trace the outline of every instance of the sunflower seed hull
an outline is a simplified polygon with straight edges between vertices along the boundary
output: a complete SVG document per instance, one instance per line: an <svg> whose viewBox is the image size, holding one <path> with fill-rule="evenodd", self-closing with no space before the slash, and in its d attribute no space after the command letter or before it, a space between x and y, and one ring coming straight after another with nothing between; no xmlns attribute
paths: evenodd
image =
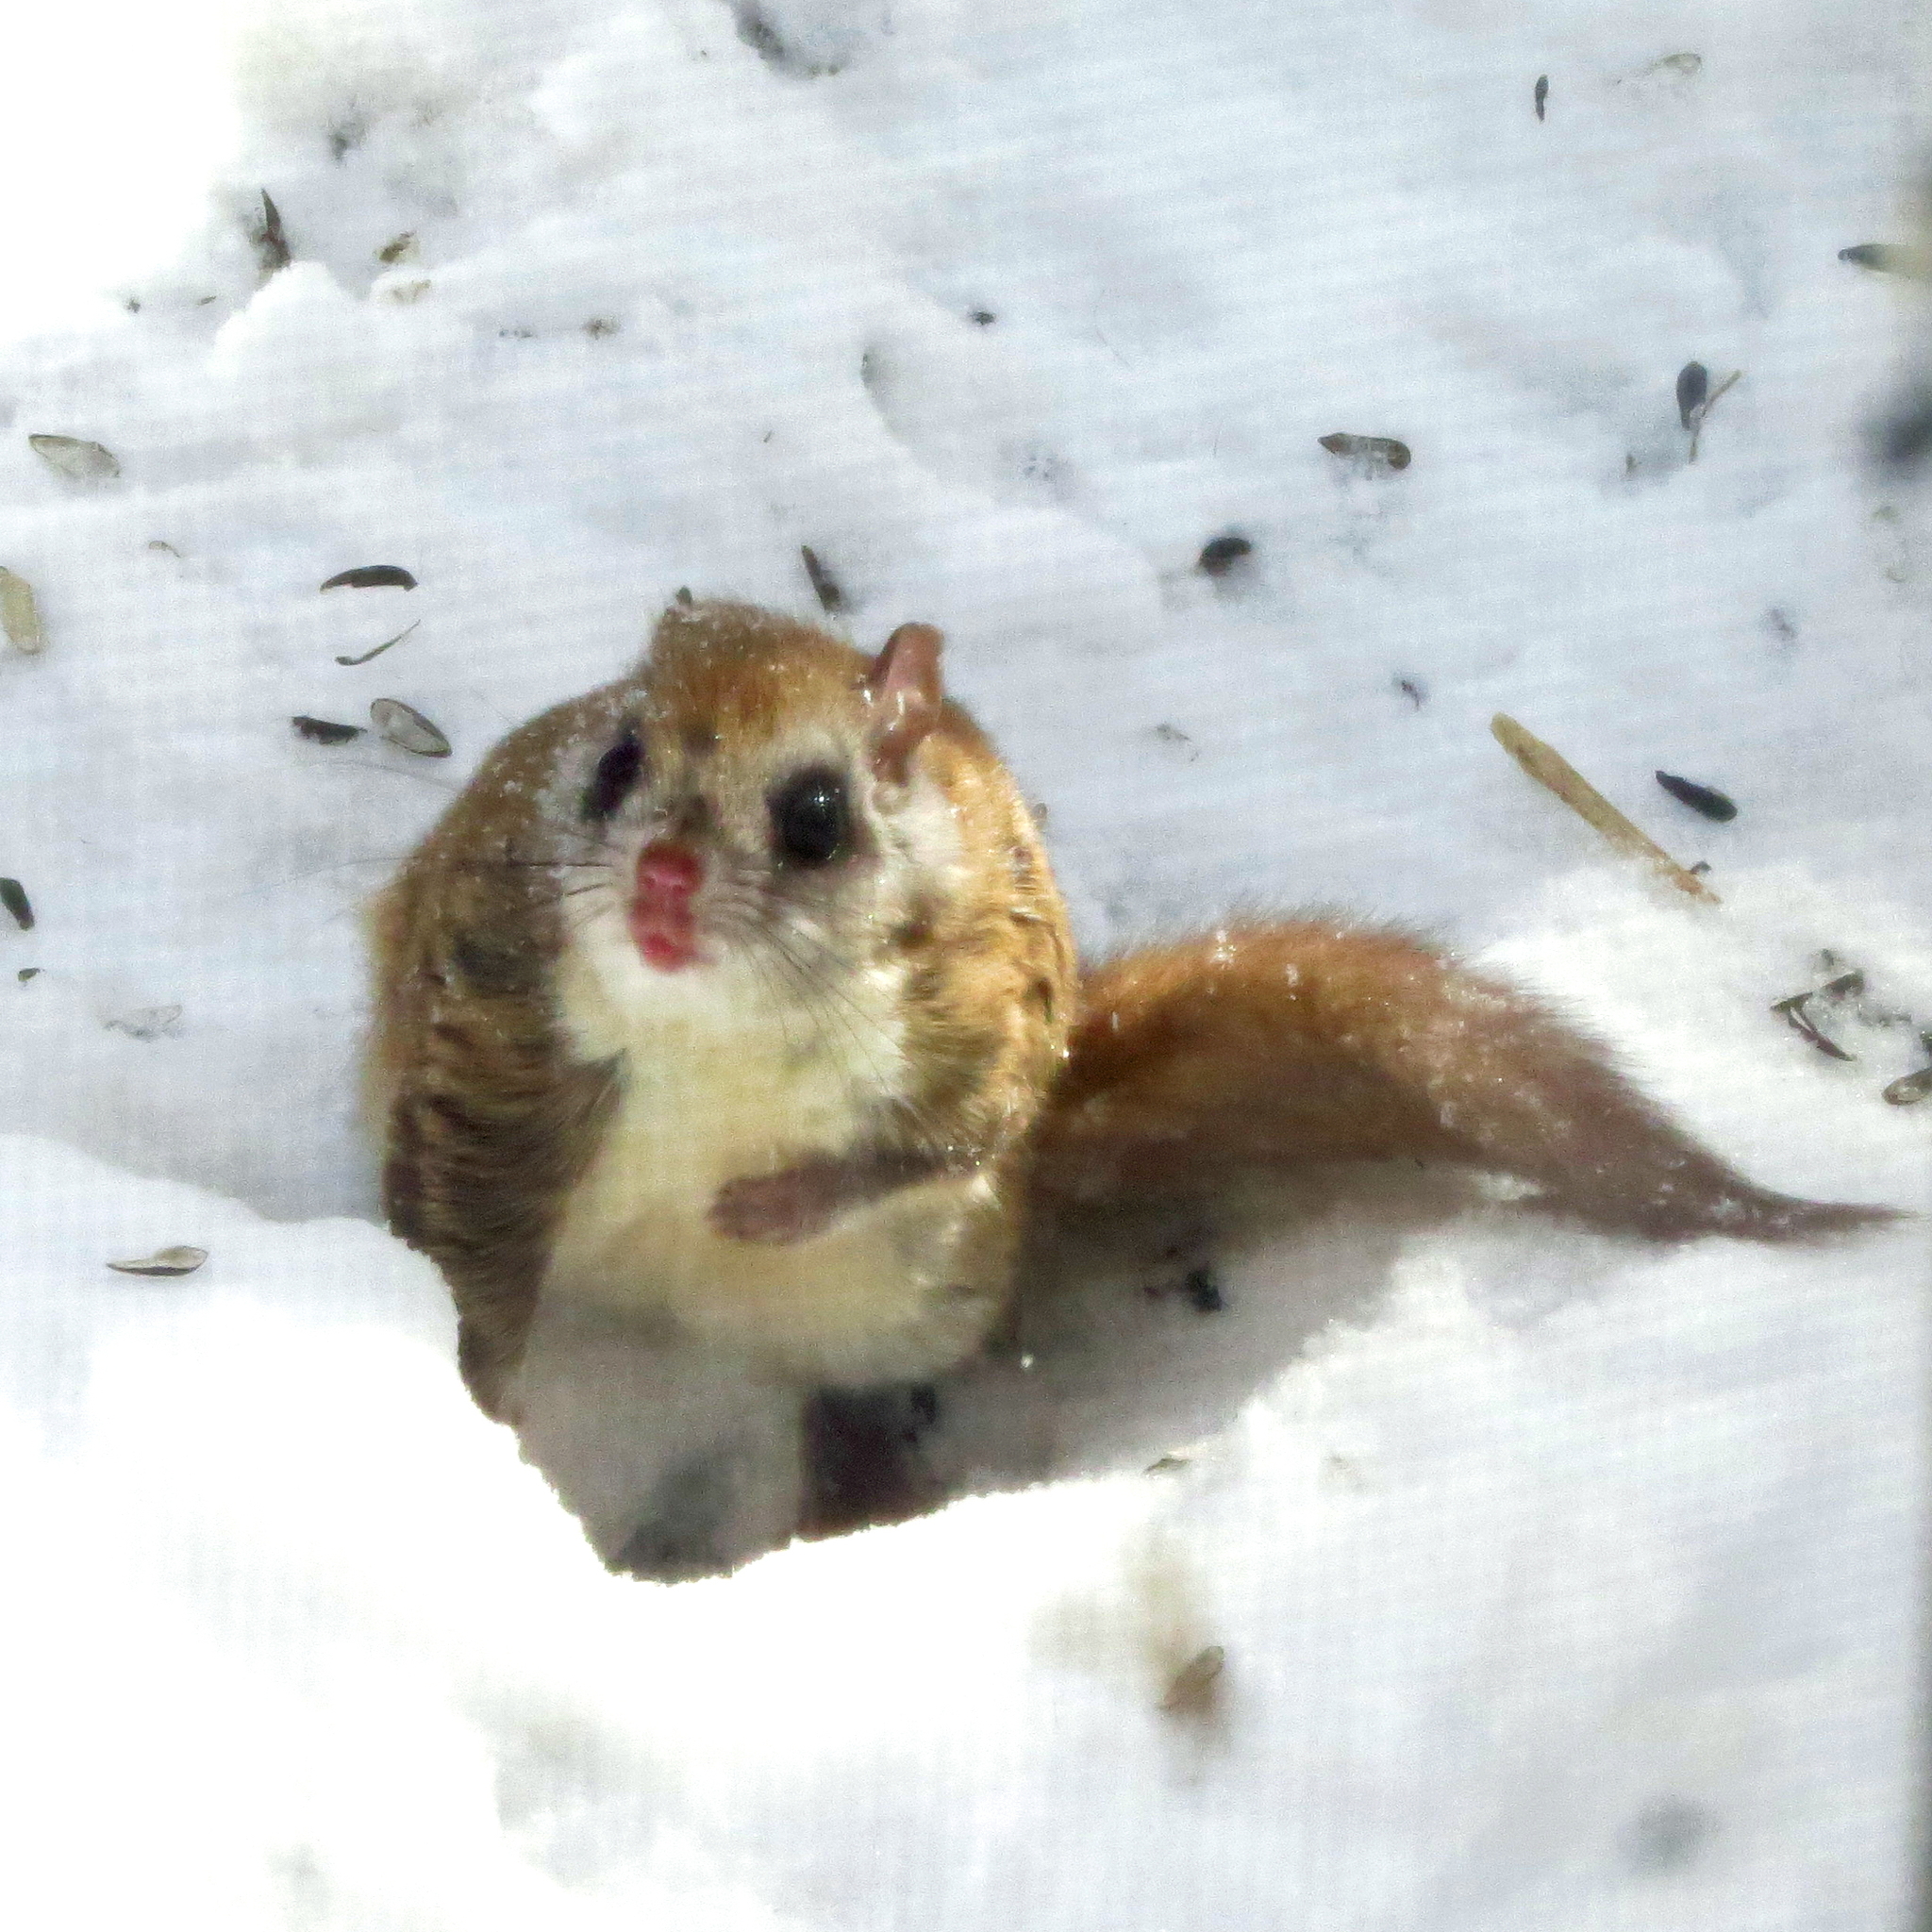
<svg viewBox="0 0 1932 1932"><path fill-rule="evenodd" d="M98 442L52 434L32 434L28 439L30 445L52 469L72 479L82 481L102 481L120 475L120 464L110 452Z"/></svg>
<svg viewBox="0 0 1932 1932"><path fill-rule="evenodd" d="M1790 1025L1819 1051L1835 1059L1849 1062L1857 1058L1828 1038L1810 1018L1806 1010L1807 1004L1813 995L1807 992L1774 1003L1772 1010L1783 1017Z"/></svg>
<svg viewBox="0 0 1932 1932"><path fill-rule="evenodd" d="M1407 468L1412 458L1408 446L1396 439L1336 432L1318 439L1321 446L1334 455L1357 459L1371 475L1379 471L1400 471Z"/></svg>
<svg viewBox="0 0 1932 1932"><path fill-rule="evenodd" d="M450 742L438 727L411 707L393 699L377 699L371 703L370 715L376 731L389 742L412 755L428 758L443 758L452 755Z"/></svg>
<svg viewBox="0 0 1932 1932"><path fill-rule="evenodd" d="M1715 790L1657 770L1655 774L1657 784L1670 794L1706 818L1721 824L1736 819L1738 808L1728 796Z"/></svg>
<svg viewBox="0 0 1932 1932"><path fill-rule="evenodd" d="M208 1259L208 1252L197 1247L182 1245L164 1248L142 1259L108 1262L108 1266L116 1272L152 1277L178 1277L193 1273Z"/></svg>
<svg viewBox="0 0 1932 1932"><path fill-rule="evenodd" d="M108 1028L140 1041L150 1041L165 1037L175 1037L178 1032L183 1008L176 1004L135 1010L108 1019L104 1024Z"/></svg>
<svg viewBox="0 0 1932 1932"><path fill-rule="evenodd" d="M813 590L823 609L829 615L837 615L846 608L847 600L841 585L810 546L801 545L801 558Z"/></svg>
<svg viewBox="0 0 1932 1932"><path fill-rule="evenodd" d="M366 588L393 587L408 590L415 588L418 581L408 571L399 566L384 564L353 568L338 574L324 582L319 588L323 592L338 588Z"/></svg>
<svg viewBox="0 0 1932 1932"><path fill-rule="evenodd" d="M1839 251L1839 260L1877 272L1922 279L1926 272L1925 257L1918 250L1907 246L1874 242L1849 246Z"/></svg>
<svg viewBox="0 0 1932 1932"><path fill-rule="evenodd" d="M1214 1687L1223 1674L1225 1664L1225 1651L1222 1645L1208 1645L1199 1652L1174 1675L1159 1704L1164 1712L1199 1714L1210 1707L1215 1696Z"/></svg>
<svg viewBox="0 0 1932 1932"><path fill-rule="evenodd" d="M340 665L352 667L365 664L404 640L422 623L419 619L392 637L365 653L358 656L337 656L335 661Z"/></svg>
<svg viewBox="0 0 1932 1932"><path fill-rule="evenodd" d="M0 628L16 650L26 655L37 655L42 650L44 642L37 603L30 584L11 571L0 567Z"/></svg>
<svg viewBox="0 0 1932 1932"><path fill-rule="evenodd" d="M330 745L345 743L364 734L361 727L298 714L291 719L291 727L304 739L314 742Z"/></svg>
<svg viewBox="0 0 1932 1932"><path fill-rule="evenodd" d="M266 280L290 263L292 258L286 237L280 211L267 191L260 192L261 222L253 238L262 279Z"/></svg>
<svg viewBox="0 0 1932 1932"><path fill-rule="evenodd" d="M1692 427L1691 415L1707 399L1708 392L1708 372L1701 362L1691 361L1684 366L1676 378L1675 397L1680 415L1681 426L1688 431Z"/></svg>
<svg viewBox="0 0 1932 1932"><path fill-rule="evenodd" d="M1213 539L1205 544L1199 555L1196 567L1204 574L1212 576L1225 575L1253 552L1252 541L1239 535L1230 533Z"/></svg>

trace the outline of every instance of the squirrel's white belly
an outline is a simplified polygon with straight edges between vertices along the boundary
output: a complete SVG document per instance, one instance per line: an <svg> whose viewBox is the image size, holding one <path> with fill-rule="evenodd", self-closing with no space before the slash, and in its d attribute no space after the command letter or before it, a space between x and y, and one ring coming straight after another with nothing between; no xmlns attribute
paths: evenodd
<svg viewBox="0 0 1932 1932"><path fill-rule="evenodd" d="M896 984L862 988L836 1024L774 1003L768 987L727 964L668 976L649 972L629 949L614 957L588 946L568 956L558 983L564 1021L585 1058L621 1058L621 1097L590 1169L571 1194L542 1288L545 1301L595 1307L663 1332L740 1352L776 1374L854 1383L919 1377L952 1365L978 1342L994 1311L967 1262L995 1208L989 1180L952 1175L909 1187L841 1215L824 1234L775 1245L717 1235L708 1211L724 1183L853 1148L880 1096L894 1093L903 1078Z"/></svg>

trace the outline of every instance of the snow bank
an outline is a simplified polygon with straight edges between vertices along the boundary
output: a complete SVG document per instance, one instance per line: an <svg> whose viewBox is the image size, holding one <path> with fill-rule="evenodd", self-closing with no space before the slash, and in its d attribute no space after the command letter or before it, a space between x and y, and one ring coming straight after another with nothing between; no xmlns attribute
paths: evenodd
<svg viewBox="0 0 1932 1932"><path fill-rule="evenodd" d="M472 1410L448 1368L448 1318L432 1271L360 1222L278 1226L218 1197L17 1137L0 1145L0 1187L24 1207L4 1257L7 1595L7 1898L24 1923L90 1928L132 1911L157 1925L508 1925L858 1926L1542 1925L1581 1916L1652 1925L1877 1924L1896 1889L1918 1507L1921 1323L1897 1238L1816 1259L1703 1249L1666 1257L1544 1235L1505 1215L1388 1242L1381 1283L1181 1467L971 1501L918 1524L771 1556L727 1582L661 1588L608 1577L505 1433ZM1360 1215L1230 1273L1224 1339L1246 1354L1368 1247ZM186 1239L212 1252L197 1276L165 1283L109 1274L102 1260ZM1163 1709L1176 1677L1211 1644L1225 1661L1200 1707ZM1161 1309L1180 1385L1210 1319ZM1080 1433L1080 1361L1057 1359L1062 1432ZM1174 1419L1166 1391L1140 1398L1142 1429Z"/></svg>

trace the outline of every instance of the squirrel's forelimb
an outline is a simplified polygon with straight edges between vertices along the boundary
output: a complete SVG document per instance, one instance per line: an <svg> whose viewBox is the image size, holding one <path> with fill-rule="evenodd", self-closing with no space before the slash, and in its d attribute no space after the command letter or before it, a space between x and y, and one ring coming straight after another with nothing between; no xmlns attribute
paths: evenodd
<svg viewBox="0 0 1932 1932"><path fill-rule="evenodd" d="M1133 954L1090 972L1067 1064L1038 1134L1035 1184L1044 1197L1077 1202L1144 1191L1182 1191L1224 1181L1231 1172L1402 1157L1457 1163L1524 1178L1580 1221L1664 1240L1716 1233L1768 1241L1804 1238L1897 1219L1892 1208L1806 1202L1760 1189L1694 1141L1613 1066L1607 1053L1524 992L1460 967L1398 933L1314 922L1243 925Z"/></svg>

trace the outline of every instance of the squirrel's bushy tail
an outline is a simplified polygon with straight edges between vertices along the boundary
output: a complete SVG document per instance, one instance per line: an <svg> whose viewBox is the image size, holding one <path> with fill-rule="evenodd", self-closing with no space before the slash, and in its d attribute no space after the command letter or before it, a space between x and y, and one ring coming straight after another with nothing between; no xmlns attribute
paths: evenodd
<svg viewBox="0 0 1932 1932"><path fill-rule="evenodd" d="M1230 1171L1402 1157L1455 1162L1525 1178L1569 1213L1595 1225L1670 1240L1714 1232L1764 1241L1801 1239L1893 1221L1897 1209L1809 1202L1762 1190L1699 1145L1614 1067L1606 1050L1566 1024L1530 995L1464 969L1401 934L1313 921L1240 925L1129 955L1089 973L1068 1061L1036 1135L1036 1185L1046 1197L1077 1202L1189 1190L1224 1179Z"/></svg>

